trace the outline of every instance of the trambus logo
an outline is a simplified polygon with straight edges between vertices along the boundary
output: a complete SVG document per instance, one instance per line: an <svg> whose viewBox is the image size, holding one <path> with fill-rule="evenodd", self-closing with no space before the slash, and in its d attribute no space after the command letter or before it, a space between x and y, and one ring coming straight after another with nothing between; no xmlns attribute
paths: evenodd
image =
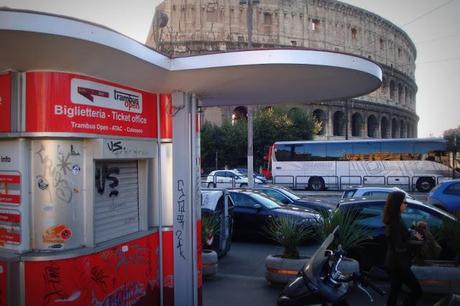
<svg viewBox="0 0 460 306"><path fill-rule="evenodd" d="M134 110L139 110L140 108L140 96L138 95L128 93L118 90L114 89L114 96L115 100L117 100L123 102L125 106L129 110L136 109Z"/></svg>
<svg viewBox="0 0 460 306"><path fill-rule="evenodd" d="M136 92L130 90L96 82L77 78L73 78L71 81L71 99L72 103L92 106L135 113L142 113L142 93Z"/></svg>

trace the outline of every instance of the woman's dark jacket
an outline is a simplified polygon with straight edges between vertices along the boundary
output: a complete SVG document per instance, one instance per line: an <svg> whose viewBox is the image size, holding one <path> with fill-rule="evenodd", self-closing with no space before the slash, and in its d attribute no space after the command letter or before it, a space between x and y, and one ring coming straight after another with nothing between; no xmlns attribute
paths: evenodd
<svg viewBox="0 0 460 306"><path fill-rule="evenodd" d="M386 256L385 265L388 268L407 268L411 266L412 257L411 253L410 236L409 231L404 223L400 217L392 219L389 224L385 228L385 233L387 245L387 252Z"/></svg>

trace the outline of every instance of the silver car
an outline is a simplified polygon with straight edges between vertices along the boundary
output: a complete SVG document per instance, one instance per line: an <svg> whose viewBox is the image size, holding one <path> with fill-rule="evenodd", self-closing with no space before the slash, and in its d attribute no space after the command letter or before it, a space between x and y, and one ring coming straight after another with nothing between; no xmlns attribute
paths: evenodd
<svg viewBox="0 0 460 306"><path fill-rule="evenodd" d="M411 195L404 190L397 187L357 187L355 188L351 188L344 191L342 195L341 199L358 198L364 198L362 197L377 199L386 199L389 193L395 191L399 191L405 193L407 199L415 199Z"/></svg>

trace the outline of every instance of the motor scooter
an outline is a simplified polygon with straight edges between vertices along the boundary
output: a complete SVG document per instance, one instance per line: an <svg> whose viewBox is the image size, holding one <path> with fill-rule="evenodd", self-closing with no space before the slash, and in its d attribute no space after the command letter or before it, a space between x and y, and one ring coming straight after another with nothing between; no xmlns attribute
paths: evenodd
<svg viewBox="0 0 460 306"><path fill-rule="evenodd" d="M347 297L351 290L353 284L367 295L372 304L374 300L368 289L370 288L381 296L385 295L385 291L378 287L371 281L372 277L369 273L364 272L360 272L347 275L340 272L340 264L346 255L339 244L334 252L330 248L337 244L337 240L339 233L339 227L337 227L325 240L310 259L299 272L296 278L285 287L279 296L277 306L302 306L307 305L338 306L348 306ZM436 303L435 306L460 306L460 297L455 295L451 295Z"/></svg>
<svg viewBox="0 0 460 306"><path fill-rule="evenodd" d="M338 306L344 306L348 305L346 298L353 282L360 290L366 293L372 303L373 297L366 288L371 288L380 295L384 295L385 292L372 283L367 275L359 273L354 273L350 275L342 274L339 269L340 264L344 258L345 253L339 245L334 252L330 248L335 244L339 234L338 226L325 240L310 259L299 272L296 278L284 288L279 297L277 305L280 306L327 305Z"/></svg>

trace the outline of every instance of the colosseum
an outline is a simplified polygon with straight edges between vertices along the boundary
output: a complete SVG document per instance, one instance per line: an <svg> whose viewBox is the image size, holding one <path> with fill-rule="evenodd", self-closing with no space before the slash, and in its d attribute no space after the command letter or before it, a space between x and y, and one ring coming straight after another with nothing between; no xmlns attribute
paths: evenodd
<svg viewBox="0 0 460 306"><path fill-rule="evenodd" d="M317 139L361 138L396 138L417 137L416 93L417 89L414 76L415 70L416 49L414 44L406 33L388 20L366 10L336 0L252 0L252 48L304 48L351 54L367 58L378 63L383 69L383 82L379 89L367 95L343 101L324 101L293 106L305 108L320 122L322 127ZM182 56L214 52L222 52L248 48L248 1L232 0L166 0L159 5L155 19L147 40L147 45L173 56ZM245 116L247 112L245 107L207 108L204 113L204 119L220 125L223 120Z"/></svg>

